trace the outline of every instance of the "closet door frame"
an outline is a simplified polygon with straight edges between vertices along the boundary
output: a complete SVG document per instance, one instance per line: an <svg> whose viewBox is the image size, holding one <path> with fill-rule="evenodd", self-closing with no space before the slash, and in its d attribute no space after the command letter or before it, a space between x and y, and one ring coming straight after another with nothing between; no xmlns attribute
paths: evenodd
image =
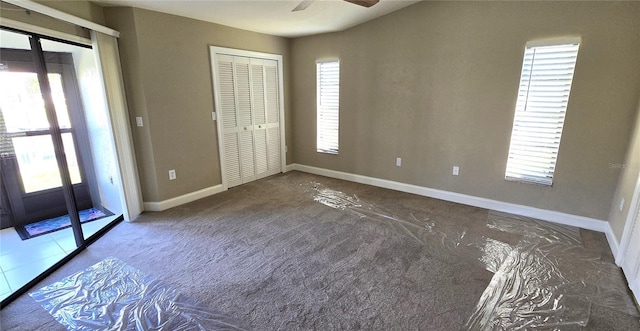
<svg viewBox="0 0 640 331"><path fill-rule="evenodd" d="M222 114L219 110L221 109L219 89L217 59L218 55L238 56L252 58L277 61L278 79L279 126L280 138L280 164L281 172L286 172L285 127L283 81L283 59L282 55L242 50L215 46L210 46L210 60L211 64L213 85L215 114L214 118L216 122L216 129L217 133L219 157L222 185L225 190L229 188L226 173L224 146L224 130L221 118Z"/></svg>

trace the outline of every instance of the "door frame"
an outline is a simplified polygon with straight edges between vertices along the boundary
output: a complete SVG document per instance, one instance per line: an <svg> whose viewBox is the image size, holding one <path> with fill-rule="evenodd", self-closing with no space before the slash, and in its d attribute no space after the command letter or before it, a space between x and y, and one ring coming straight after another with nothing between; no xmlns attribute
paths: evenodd
<svg viewBox="0 0 640 331"><path fill-rule="evenodd" d="M623 233L619 252L616 257L616 264L624 269L625 260L634 256L630 256L628 250L634 238L631 238L635 226L640 226L640 220L636 219L640 212L640 174L639 175L635 187L632 199L631 199ZM636 298L637 302L640 302L640 280L640 274L633 274L629 275L626 275L629 287ZM636 259L635 264L631 266L632 270L640 268L640 260Z"/></svg>
<svg viewBox="0 0 640 331"><path fill-rule="evenodd" d="M620 248L616 257L616 264L620 266L624 258L629 245L631 241L631 235L633 227L634 219L637 214L640 210L640 174L639 174L631 201L630 200L629 210L626 217L625 225L622 236L622 240L620 246Z"/></svg>
<svg viewBox="0 0 640 331"><path fill-rule="evenodd" d="M286 161L285 126L285 116L283 82L283 56L279 54L274 54L251 51L215 46L209 46L213 84L214 100L214 111L217 116L212 113L212 117L216 121L217 141L222 184L224 190L228 190L228 182L226 175L225 159L223 141L223 131L222 122L220 118L221 113L217 110L221 109L219 91L216 87L218 86L218 71L216 63L216 55L223 55L238 56L277 61L278 69L278 90L279 106L280 150L281 172L286 172Z"/></svg>

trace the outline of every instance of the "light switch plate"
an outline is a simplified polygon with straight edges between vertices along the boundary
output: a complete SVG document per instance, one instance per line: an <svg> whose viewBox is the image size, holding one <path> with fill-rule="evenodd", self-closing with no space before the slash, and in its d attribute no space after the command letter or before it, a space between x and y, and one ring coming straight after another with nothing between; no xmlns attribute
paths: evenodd
<svg viewBox="0 0 640 331"><path fill-rule="evenodd" d="M136 117L136 125L139 127L143 127L143 121L142 117Z"/></svg>

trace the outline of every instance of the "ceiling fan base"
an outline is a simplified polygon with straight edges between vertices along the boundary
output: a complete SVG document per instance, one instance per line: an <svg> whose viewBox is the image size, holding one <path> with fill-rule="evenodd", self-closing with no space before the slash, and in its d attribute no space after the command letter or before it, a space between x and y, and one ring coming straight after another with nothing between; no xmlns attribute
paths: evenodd
<svg viewBox="0 0 640 331"><path fill-rule="evenodd" d="M378 0L343 0L347 2L348 2L368 8L378 3L380 1ZM292 11L292 12L301 11L305 9L311 5L315 0L302 0Z"/></svg>
<svg viewBox="0 0 640 331"><path fill-rule="evenodd" d="M343 0L345 1L362 6L368 8L378 3L380 1L378 0Z"/></svg>
<svg viewBox="0 0 640 331"><path fill-rule="evenodd" d="M302 0L292 11L292 12L301 11L305 9L311 5L315 0Z"/></svg>

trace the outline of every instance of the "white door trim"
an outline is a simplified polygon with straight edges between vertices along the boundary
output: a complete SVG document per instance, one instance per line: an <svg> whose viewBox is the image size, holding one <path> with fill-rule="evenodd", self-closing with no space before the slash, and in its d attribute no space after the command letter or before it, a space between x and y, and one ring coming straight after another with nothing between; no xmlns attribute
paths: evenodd
<svg viewBox="0 0 640 331"><path fill-rule="evenodd" d="M622 238L621 246L619 252L616 257L616 264L622 268L628 282L630 288L637 301L640 302L640 260L638 260L637 242L639 233L637 227L640 227L640 175L635 187L632 199L630 203ZM635 232L635 238L633 237Z"/></svg>
<svg viewBox="0 0 640 331"><path fill-rule="evenodd" d="M638 178L635 188L633 196L630 202L629 209L626 219L621 241L620 248L616 257L616 264L620 267L626 254L628 247L630 243L634 220L635 217L640 209L640 175Z"/></svg>
<svg viewBox="0 0 640 331"><path fill-rule="evenodd" d="M135 153L134 149L126 99L118 46L116 37L92 31L93 49L96 57L103 86L106 104L109 112L114 145L118 161L121 187L120 191L124 218L128 221L132 221L143 212L144 208Z"/></svg>
<svg viewBox="0 0 640 331"><path fill-rule="evenodd" d="M223 141L223 131L219 109L221 109L219 92L216 86L218 86L218 71L216 63L216 54L224 55L239 56L262 59L273 60L277 61L278 65L278 93L280 112L279 116L280 138L280 149L281 171L286 172L285 129L283 81L283 56L278 54L273 54L251 51L236 49L214 46L210 46L210 59L212 72L214 99L214 105L217 116L216 123L218 142L219 157L221 173L222 185L225 190L228 189L226 175L224 150Z"/></svg>

